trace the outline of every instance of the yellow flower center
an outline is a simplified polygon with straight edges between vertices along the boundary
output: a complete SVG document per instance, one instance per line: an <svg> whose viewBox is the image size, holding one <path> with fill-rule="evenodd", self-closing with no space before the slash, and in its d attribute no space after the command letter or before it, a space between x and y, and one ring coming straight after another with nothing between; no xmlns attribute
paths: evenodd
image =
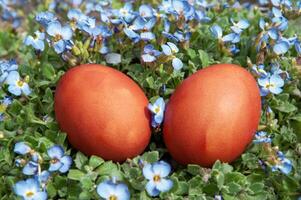
<svg viewBox="0 0 301 200"><path fill-rule="evenodd" d="M112 194L109 198L109 200L118 200L117 196L113 195Z"/></svg>
<svg viewBox="0 0 301 200"><path fill-rule="evenodd" d="M17 86L20 87L22 87L24 83L22 80L18 80L17 82Z"/></svg>
<svg viewBox="0 0 301 200"><path fill-rule="evenodd" d="M29 192L26 192L26 197L32 197L34 194L35 193L31 191L27 191Z"/></svg>
<svg viewBox="0 0 301 200"><path fill-rule="evenodd" d="M161 178L159 175L155 175L153 178L153 179L154 182L158 182L162 179Z"/></svg>
<svg viewBox="0 0 301 200"><path fill-rule="evenodd" d="M129 14L127 13L129 12L125 9L121 8L120 11L123 15Z"/></svg>
<svg viewBox="0 0 301 200"><path fill-rule="evenodd" d="M155 113L159 113L160 111L160 107L156 107L155 109Z"/></svg>
<svg viewBox="0 0 301 200"><path fill-rule="evenodd" d="M274 87L274 84L268 84L267 83L266 88L269 88L267 89Z"/></svg>
<svg viewBox="0 0 301 200"><path fill-rule="evenodd" d="M56 34L54 38L55 43L56 42L62 39L62 36L60 34Z"/></svg>
<svg viewBox="0 0 301 200"><path fill-rule="evenodd" d="M6 106L4 104L0 104L0 113L2 113L6 110Z"/></svg>
<svg viewBox="0 0 301 200"><path fill-rule="evenodd" d="M56 163L60 160L56 159L53 159L49 161L51 162L49 163L54 164Z"/></svg>

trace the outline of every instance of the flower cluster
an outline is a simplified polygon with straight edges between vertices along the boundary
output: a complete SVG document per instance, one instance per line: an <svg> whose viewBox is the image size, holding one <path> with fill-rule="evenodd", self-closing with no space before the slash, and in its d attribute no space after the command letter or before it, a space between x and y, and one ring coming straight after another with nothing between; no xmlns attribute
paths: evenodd
<svg viewBox="0 0 301 200"><path fill-rule="evenodd" d="M154 163L146 163L142 162L141 166L143 167L142 169L143 175L148 181L145 187L148 194L153 197L158 196L162 192L168 192L173 186L173 181L167 178L171 171L171 166L167 163L163 161L159 161ZM96 189L99 196L104 199L115 199L130 200L130 193L128 188L126 184L116 181L116 177L112 177L112 180L106 180L97 185L97 189Z"/></svg>
<svg viewBox="0 0 301 200"><path fill-rule="evenodd" d="M28 78L22 79L20 76L19 72L17 71L18 67L16 61L12 60L9 61L5 60L0 60L0 86L4 85L2 84L7 84L8 86L8 91L12 94L18 96L22 95L20 94L29 95L31 92L31 90L27 82L28 82Z"/></svg>
<svg viewBox="0 0 301 200"><path fill-rule="evenodd" d="M255 137L253 141L254 144L262 144L264 148L264 151L267 152L267 161L260 160L260 161L262 164L270 166L272 171L278 171L278 170L285 174L289 174L292 170L292 162L288 159L285 156L282 152L278 150L278 147L273 147L271 146L272 140L270 136L267 132L261 131L260 131L255 134Z"/></svg>
<svg viewBox="0 0 301 200"><path fill-rule="evenodd" d="M262 18L260 19L259 24L261 31L257 37L256 44L256 48L258 52L265 52L263 51L273 52L277 55L284 55L288 51L290 47L294 46L296 50L299 55L301 54L301 44L299 38L296 36L289 38L283 37L283 33L288 27L288 20L283 14L284 7L279 4L274 2L273 5L277 5L281 7L273 7L270 14L270 17L266 20Z"/></svg>
<svg viewBox="0 0 301 200"><path fill-rule="evenodd" d="M0 18L4 21L5 21L9 22L12 26L13 28L17 28L20 26L21 22L21 18L17 12L13 7L16 4L23 4L24 2L16 0L17 1L13 1L1 0L0 3Z"/></svg>
<svg viewBox="0 0 301 200"><path fill-rule="evenodd" d="M33 178L30 178L24 181L20 181L15 184L14 189L15 193L19 196L26 200L36 199L37 200L47 199L47 194L45 190L46 185L52 173L56 172L65 173L68 171L72 164L72 160L70 156L66 155L62 147L58 145L54 145L47 150L48 158L42 158L41 155L24 142L17 142L14 147L14 152L19 155L22 155L22 157L15 160L16 165L19 167L23 167L22 172L24 175L33 176ZM48 161L49 166L48 170L42 170L42 164L44 164L44 159Z"/></svg>
<svg viewBox="0 0 301 200"><path fill-rule="evenodd" d="M42 25L44 32L38 31L34 32L33 36L27 36L24 41L26 45L31 46L38 51L43 51L45 48L45 41L48 45L53 47L56 53L61 54L64 59L72 59L81 54L85 59L93 57L93 54L98 53L102 54L107 62L111 64L117 64L121 62L122 54L126 48L125 43L131 40L131 45L139 45L144 47L140 55L141 61L145 63L151 63L158 61L158 65L166 63L170 63L175 70L179 70L184 66L178 55L179 51L177 44L187 46L192 34L191 30L195 29L199 24L208 22L211 20L206 14L206 9L213 7L205 2L191 3L189 1L177 0L164 1L156 7L146 4L140 5L138 9L134 10L133 3L128 2L120 9L114 9L108 2L104 3L87 2L83 10L76 8L69 10L67 14L68 21L63 24L57 19L60 17L49 11L38 13L35 20ZM80 34L86 36L83 40L85 44L74 42L74 38ZM111 44L120 46L120 52L111 52ZM155 27L159 27L163 27L162 32L154 31ZM161 47L162 51L155 50L154 46ZM239 27L234 29L238 31ZM80 1L76 6L81 4Z"/></svg>
<svg viewBox="0 0 301 200"><path fill-rule="evenodd" d="M266 96L270 94L279 94L283 91L282 87L284 86L285 81L289 80L289 74L285 71L281 70L281 69L278 63L273 63L271 64L270 65L270 70L269 72L265 71L267 70L264 64L254 65L252 66L252 70L256 77L258 77L258 83L260 87L260 90L261 96Z"/></svg>
<svg viewBox="0 0 301 200"><path fill-rule="evenodd" d="M223 31L221 27L218 25L214 25L210 28L211 34L212 32L213 37L217 38L222 47L224 47L224 45L229 44L228 48L226 49L232 54L236 54L240 51L236 46L236 45L240 40L240 39L242 32L250 26L249 22L245 19L241 19L237 22L236 22L231 18L230 20L232 24L232 25L230 28L232 32L228 33L230 34L223 35Z"/></svg>

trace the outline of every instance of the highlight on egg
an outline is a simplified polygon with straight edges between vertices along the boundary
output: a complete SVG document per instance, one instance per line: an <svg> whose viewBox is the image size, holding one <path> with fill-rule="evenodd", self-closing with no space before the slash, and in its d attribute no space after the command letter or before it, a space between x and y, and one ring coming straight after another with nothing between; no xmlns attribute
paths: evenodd
<svg viewBox="0 0 301 200"><path fill-rule="evenodd" d="M186 79L177 88L171 97L166 109L163 130L164 141L168 150L174 159L182 164L198 164L205 167L211 166L216 160L220 160L224 162L231 162L240 156L251 141L255 133L259 123L261 110L261 102L260 93L256 81L250 73L242 67L231 64L217 64L198 71Z"/></svg>
<svg viewBox="0 0 301 200"><path fill-rule="evenodd" d="M69 142L77 149L88 155L97 155L107 160L120 161L135 157L144 151L149 142L151 133L150 126L150 115L147 108L148 100L143 92L137 84L124 74L112 68L96 64L85 64L73 68L67 71L61 78L57 86L55 94L55 116L61 129L67 133Z"/></svg>

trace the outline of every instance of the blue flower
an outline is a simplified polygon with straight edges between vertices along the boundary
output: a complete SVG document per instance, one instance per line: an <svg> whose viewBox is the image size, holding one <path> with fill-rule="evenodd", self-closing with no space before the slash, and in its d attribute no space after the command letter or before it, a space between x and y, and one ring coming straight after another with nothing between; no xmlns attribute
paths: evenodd
<svg viewBox="0 0 301 200"><path fill-rule="evenodd" d="M272 138L271 140L270 136L268 136L266 132L262 131L260 131L256 133L255 136L255 140L254 138L253 143L257 144L260 143L270 143L272 142Z"/></svg>
<svg viewBox="0 0 301 200"><path fill-rule="evenodd" d="M10 97L5 97L1 100L0 101L0 115L4 115L3 114L6 110L9 104L10 105L12 102L12 98Z"/></svg>
<svg viewBox="0 0 301 200"><path fill-rule="evenodd" d="M276 24L275 25L279 31L283 31L287 29L288 27L288 21L282 14L281 10L278 9L274 7L272 9L272 13L274 17L272 18L272 22Z"/></svg>
<svg viewBox="0 0 301 200"><path fill-rule="evenodd" d="M82 30L84 25L87 23L88 17L82 13L79 9L72 9L68 11L67 16L70 21L71 19L71 24L74 23L77 27L78 28Z"/></svg>
<svg viewBox="0 0 301 200"><path fill-rule="evenodd" d="M59 23L61 22L56 21L51 23L47 26L47 33L51 36L53 37L53 42L54 50L59 54L65 51L66 48L68 43L66 42L69 40L71 40L72 36L72 30L69 25L63 26Z"/></svg>
<svg viewBox="0 0 301 200"><path fill-rule="evenodd" d="M56 21L57 19L54 13L47 11L45 12L41 12L37 14L35 20L36 18L36 21L43 25L45 27L47 27L49 23L50 24L52 22Z"/></svg>
<svg viewBox="0 0 301 200"><path fill-rule="evenodd" d="M182 62L179 58L175 57L174 53L175 54L178 53L179 50L175 44L170 42L167 42L167 44L161 45L161 47L163 51L163 53L167 56L171 57L172 59L172 65L175 70L179 70L183 67L183 63Z"/></svg>
<svg viewBox="0 0 301 200"><path fill-rule="evenodd" d="M133 10L133 5L130 3L128 2L124 5L125 6L117 10L113 10L114 15L119 18L123 20L124 22L128 24L132 22L136 16Z"/></svg>
<svg viewBox="0 0 301 200"><path fill-rule="evenodd" d="M236 24L232 18L230 19L233 25L234 26L229 27L233 30L232 31L238 34L240 34L243 30L248 28L250 24L249 23L247 20L243 19L239 20Z"/></svg>
<svg viewBox="0 0 301 200"><path fill-rule="evenodd" d="M261 96L265 96L269 94L269 93L278 94L282 92L282 87L284 86L284 82L282 78L277 74L273 74L273 75L268 74L266 77L262 77L258 79L258 82L260 86L261 86L260 91Z"/></svg>
<svg viewBox="0 0 301 200"><path fill-rule="evenodd" d="M23 142L17 142L14 147L14 152L18 154L23 155L30 153L32 151L31 147L30 147L26 144Z"/></svg>
<svg viewBox="0 0 301 200"><path fill-rule="evenodd" d="M153 9L150 5L146 5L144 4L140 6L139 9L139 15L144 18L149 18L154 17L154 13Z"/></svg>
<svg viewBox="0 0 301 200"><path fill-rule="evenodd" d="M266 71L263 69L265 68L263 64L259 64L257 67L257 65L253 65L252 67L252 71L258 76L260 77L264 77L268 75Z"/></svg>
<svg viewBox="0 0 301 200"><path fill-rule="evenodd" d="M150 62L154 62L157 58L157 57L161 55L161 52L157 50L155 50L153 45L149 44L144 47L143 55L141 57L143 61L144 62L148 63Z"/></svg>
<svg viewBox="0 0 301 200"><path fill-rule="evenodd" d="M4 60L0 60L0 83L4 82L6 79L8 75L11 71L16 71L18 68L18 66L15 60L8 60L10 61Z"/></svg>
<svg viewBox="0 0 301 200"><path fill-rule="evenodd" d="M276 27L269 27L269 24L265 22L265 21L262 17L259 22L259 26L264 32L262 36L262 37L267 38L269 37L274 40L277 40L279 36L278 31ZM266 40L265 42L267 42Z"/></svg>
<svg viewBox="0 0 301 200"><path fill-rule="evenodd" d="M291 172L292 168L292 163L289 159L288 160L285 156L281 151L278 151L277 154L278 157L277 158L275 161L275 165L273 165L271 169L273 170L271 171L275 171L279 170L283 173L285 174L289 174Z"/></svg>
<svg viewBox="0 0 301 200"><path fill-rule="evenodd" d="M287 80L290 79L290 76L288 72L286 71L282 71L284 70L280 69L279 63L272 63L270 64L271 66L271 73L274 74L278 74L283 80Z"/></svg>
<svg viewBox="0 0 301 200"><path fill-rule="evenodd" d="M146 185L146 190L150 196L157 196L162 192L166 192L170 190L173 186L173 181L166 178L170 173L171 172L171 168L169 164L163 161L159 161L152 164L146 164L143 168L143 173L144 177L149 181Z"/></svg>
<svg viewBox="0 0 301 200"><path fill-rule="evenodd" d="M218 25L214 25L210 27L210 31L215 38L220 39L221 39L223 35L222 28Z"/></svg>
<svg viewBox="0 0 301 200"><path fill-rule="evenodd" d="M28 95L31 93L31 89L30 89L28 84L23 80L20 79L20 76L18 72L16 71L11 71L8 75L6 79L6 83L9 85L8 90L11 94L13 94L17 96L20 96L23 92L23 94Z"/></svg>
<svg viewBox="0 0 301 200"><path fill-rule="evenodd" d="M107 200L129 200L130 198L130 193L128 188L127 185L126 185L122 183L117 183L114 181L108 180L101 183L97 186L97 192L100 197Z"/></svg>
<svg viewBox="0 0 301 200"><path fill-rule="evenodd" d="M43 51L45 47L44 42L45 37L45 33L38 31L37 32L36 30L34 38L33 36L27 36L24 41L24 44L28 46L32 46L33 47L37 50Z"/></svg>
<svg viewBox="0 0 301 200"><path fill-rule="evenodd" d="M222 41L227 43L228 42L229 42L234 44L239 42L240 40L240 34L236 33L230 33L222 37Z"/></svg>
<svg viewBox="0 0 301 200"><path fill-rule="evenodd" d="M301 54L301 42L298 38L297 36L293 37L288 39L290 43L290 45L295 47L296 51L300 56Z"/></svg>
<svg viewBox="0 0 301 200"><path fill-rule="evenodd" d="M124 32L128 37L129 38L135 43L139 42L140 40L140 35L138 34L130 28L124 28L123 30Z"/></svg>
<svg viewBox="0 0 301 200"><path fill-rule="evenodd" d="M195 10L195 17L197 21L202 22L206 22L204 23L211 21L211 18L205 15L207 14L203 11L201 10Z"/></svg>
<svg viewBox="0 0 301 200"><path fill-rule="evenodd" d="M271 3L274 4L272 5L277 7L284 6L289 9L292 9L292 4L290 0L271 0Z"/></svg>
<svg viewBox="0 0 301 200"><path fill-rule="evenodd" d="M194 14L194 9L187 1L183 0L172 0L171 3L172 8L171 13L177 16L177 17L181 17L184 16L186 20L191 20L193 18Z"/></svg>
<svg viewBox="0 0 301 200"><path fill-rule="evenodd" d="M235 44L232 44L229 48L230 53L234 55L240 52L240 51Z"/></svg>
<svg viewBox="0 0 301 200"><path fill-rule="evenodd" d="M64 150L61 146L57 145L54 145L47 150L48 155L50 158L50 165L48 170L51 172L56 171L63 173L67 172L72 164L72 159L70 156L66 155L64 155Z"/></svg>
<svg viewBox="0 0 301 200"><path fill-rule="evenodd" d="M39 184L40 183L36 180L31 178L29 179L17 182L13 187L15 194L23 198L23 200L47 200L47 194L45 191L41 191Z"/></svg>
<svg viewBox="0 0 301 200"><path fill-rule="evenodd" d="M49 172L46 170L45 170L40 173L35 175L34 177L39 183L42 187L42 188L46 186L46 184L50 177L50 172Z"/></svg>
<svg viewBox="0 0 301 200"><path fill-rule="evenodd" d="M281 39L277 41L275 45L273 47L273 51L278 55L280 55L284 54L289 50L290 46L290 41L289 43L288 39L285 38L281 38Z"/></svg>
<svg viewBox="0 0 301 200"><path fill-rule="evenodd" d="M159 97L155 102L154 104L149 103L148 108L153 114L152 121L152 126L155 127L159 126L163 121L164 117L165 105L164 99L161 97Z"/></svg>

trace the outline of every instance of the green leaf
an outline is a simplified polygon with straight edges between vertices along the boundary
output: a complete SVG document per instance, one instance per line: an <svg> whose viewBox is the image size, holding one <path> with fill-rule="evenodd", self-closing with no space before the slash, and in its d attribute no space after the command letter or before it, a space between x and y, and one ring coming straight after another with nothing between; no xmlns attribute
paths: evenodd
<svg viewBox="0 0 301 200"><path fill-rule="evenodd" d="M120 177L121 175L119 170L118 169L117 165L112 162L113 161L107 161L109 162L105 162L96 169L96 171L99 175L104 176L115 176Z"/></svg>
<svg viewBox="0 0 301 200"><path fill-rule="evenodd" d="M75 160L74 159L75 164L78 169L82 169L85 164L87 163L88 159L83 153L79 152L77 152Z"/></svg>
<svg viewBox="0 0 301 200"><path fill-rule="evenodd" d="M93 182L89 177L85 176L81 178L80 181L81 184L83 189L87 190L91 190L91 189L93 190L94 183Z"/></svg>
<svg viewBox="0 0 301 200"><path fill-rule="evenodd" d="M54 77L55 75L55 71L51 64L46 63L48 64L43 64L42 69L42 75L47 78L47 79L52 80L56 77Z"/></svg>
<svg viewBox="0 0 301 200"><path fill-rule="evenodd" d="M187 55L191 58L189 59L193 59L192 60L196 58L197 55L195 50L193 49L189 49L191 48L187 49Z"/></svg>
<svg viewBox="0 0 301 200"><path fill-rule="evenodd" d="M220 190L224 184L224 182L225 178L223 173L218 173L216 176L217 185Z"/></svg>
<svg viewBox="0 0 301 200"><path fill-rule="evenodd" d="M84 174L82 171L75 169L70 169L68 174L68 178L72 180L81 180L81 178L85 176L85 172Z"/></svg>
<svg viewBox="0 0 301 200"><path fill-rule="evenodd" d="M297 110L297 107L290 103L286 101L287 102L281 102L278 106L274 107L281 112L285 113L289 113L293 112Z"/></svg>
<svg viewBox="0 0 301 200"><path fill-rule="evenodd" d="M187 172L193 175L195 175L200 174L201 168L199 165L192 164L188 164L187 168Z"/></svg>
<svg viewBox="0 0 301 200"><path fill-rule="evenodd" d="M249 188L254 194L262 192L263 188L264 188L264 184L259 182L257 183L253 183L252 186L251 184Z"/></svg>
<svg viewBox="0 0 301 200"><path fill-rule="evenodd" d="M147 152L142 155L142 159L147 162L150 163L151 163L155 162L159 160L159 153L157 151L153 151L151 152Z"/></svg>
<svg viewBox="0 0 301 200"><path fill-rule="evenodd" d="M93 167L91 168L93 169L97 168L99 166L104 163L104 160L101 158L97 156L92 155L89 160L89 166Z"/></svg>
<svg viewBox="0 0 301 200"><path fill-rule="evenodd" d="M47 183L46 187L47 193L49 198L53 198L56 194L56 190L52 182L48 182L50 183Z"/></svg>
<svg viewBox="0 0 301 200"><path fill-rule="evenodd" d="M202 67L207 67L209 64L209 57L207 53L208 52L206 52L203 50L198 50L199 55L202 65Z"/></svg>
<svg viewBox="0 0 301 200"><path fill-rule="evenodd" d="M241 189L242 189L240 185L234 182L229 182L231 183L227 183L229 193L234 195L241 191Z"/></svg>

